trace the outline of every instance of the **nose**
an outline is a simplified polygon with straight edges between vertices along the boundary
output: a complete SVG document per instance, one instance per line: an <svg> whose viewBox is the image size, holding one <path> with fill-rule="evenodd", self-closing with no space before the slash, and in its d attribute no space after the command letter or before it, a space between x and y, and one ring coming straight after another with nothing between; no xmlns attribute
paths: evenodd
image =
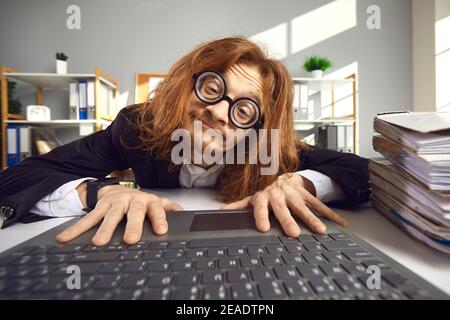
<svg viewBox="0 0 450 320"><path fill-rule="evenodd" d="M227 125L229 121L228 116L229 101L223 100L216 104L207 106L206 108L209 112L211 116L212 120L220 122L221 125Z"/></svg>

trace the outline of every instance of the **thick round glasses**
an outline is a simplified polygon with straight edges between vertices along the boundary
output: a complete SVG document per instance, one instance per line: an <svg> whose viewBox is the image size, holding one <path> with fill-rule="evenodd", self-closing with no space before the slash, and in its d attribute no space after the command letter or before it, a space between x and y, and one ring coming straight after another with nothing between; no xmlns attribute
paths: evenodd
<svg viewBox="0 0 450 320"><path fill-rule="evenodd" d="M229 103L228 115L231 122L235 127L242 129L247 129L261 126L261 114L259 106L257 102L250 98L241 98L234 100L227 96L227 87L224 78L218 73L214 71L205 71L198 75L194 74L195 83L194 86L194 91L198 99L202 102L208 105L214 105L224 100Z"/></svg>

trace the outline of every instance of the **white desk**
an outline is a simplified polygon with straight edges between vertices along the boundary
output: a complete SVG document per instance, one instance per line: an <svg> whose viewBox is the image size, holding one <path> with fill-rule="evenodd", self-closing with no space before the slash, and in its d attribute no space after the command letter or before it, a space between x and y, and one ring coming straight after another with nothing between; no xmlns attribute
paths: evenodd
<svg viewBox="0 0 450 320"><path fill-rule="evenodd" d="M396 227L385 219L372 208L362 208L350 211L338 210L349 222L348 230L352 232L403 265L427 280L448 294L450 294L450 257L434 251L410 238ZM187 210L216 209L220 208L221 203L214 199L214 191L203 189L186 189L164 190L159 189L151 191L156 194L161 195L181 204ZM29 224L17 224L0 231L0 252L20 243L68 220L67 218L57 218Z"/></svg>

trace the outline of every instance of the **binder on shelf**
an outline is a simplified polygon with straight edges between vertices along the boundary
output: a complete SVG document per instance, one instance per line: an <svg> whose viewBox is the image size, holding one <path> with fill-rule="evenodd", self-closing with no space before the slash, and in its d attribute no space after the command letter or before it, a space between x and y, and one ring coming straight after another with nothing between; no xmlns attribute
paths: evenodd
<svg viewBox="0 0 450 320"><path fill-rule="evenodd" d="M87 109L88 107L87 119L93 120L94 118L95 120L95 85L94 81L88 81L87 84Z"/></svg>
<svg viewBox="0 0 450 320"><path fill-rule="evenodd" d="M6 132L7 138L7 166L10 167L20 162L20 134L19 127L14 125L8 125L7 128Z"/></svg>
<svg viewBox="0 0 450 320"><path fill-rule="evenodd" d="M87 120L87 111L88 107L87 102L87 82L84 80L80 80L79 82L78 80L79 100L79 119L82 120Z"/></svg>
<svg viewBox="0 0 450 320"><path fill-rule="evenodd" d="M31 127L27 126L20 126L19 140L20 142L20 161L24 160L32 155L31 150Z"/></svg>
<svg viewBox="0 0 450 320"><path fill-rule="evenodd" d="M78 83L76 82L70 82L69 85L69 102L70 106L69 113L69 119L72 120L78 120L79 118L79 102Z"/></svg>

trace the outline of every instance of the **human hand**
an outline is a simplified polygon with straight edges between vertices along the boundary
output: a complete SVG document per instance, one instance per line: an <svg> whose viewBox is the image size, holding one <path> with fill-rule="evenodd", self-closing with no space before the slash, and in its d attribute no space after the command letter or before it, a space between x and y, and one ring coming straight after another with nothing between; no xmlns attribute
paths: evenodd
<svg viewBox="0 0 450 320"><path fill-rule="evenodd" d="M103 219L103 220L92 240L92 244L99 246L105 245L111 240L114 230L126 214L127 220L123 241L128 244L133 244L137 242L141 239L145 217L148 216L155 234L160 235L167 233L168 229L168 224L166 218L166 211L178 211L184 209L178 204L174 203L167 199L135 189L132 189L118 185L109 185L100 189L98 195L98 201L95 208L76 223L57 235L57 240L64 243L72 240L95 226Z"/></svg>
<svg viewBox="0 0 450 320"><path fill-rule="evenodd" d="M311 185L310 181L296 173L287 173L278 177L277 180L263 190L256 193L243 199L223 206L222 209L240 209L253 207L253 210L258 231L266 232L270 230L269 211L271 208L287 236L294 237L298 237L301 231L299 225L293 218L292 213L301 219L309 228L312 232L321 234L326 232L326 226L311 210L343 226L347 226L347 221L328 207L314 196L306 189L312 189L307 185Z"/></svg>

